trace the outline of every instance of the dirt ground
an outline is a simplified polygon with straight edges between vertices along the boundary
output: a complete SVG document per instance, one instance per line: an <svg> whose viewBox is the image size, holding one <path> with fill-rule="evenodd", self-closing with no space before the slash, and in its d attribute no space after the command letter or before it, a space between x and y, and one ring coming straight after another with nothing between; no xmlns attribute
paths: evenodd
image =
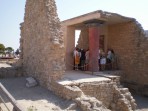
<svg viewBox="0 0 148 111"><path fill-rule="evenodd" d="M33 111L66 111L66 108L70 106L74 102L67 100L66 100L57 96L52 92L40 86L33 87L31 88L27 88L25 84L26 84L26 78L24 77L19 77L21 78L16 78L0 79L0 83L2 83L5 87L12 95L23 108L27 111L32 111L34 110L28 110L33 108L32 107L35 109L37 109ZM148 97L144 97L137 95L133 95L136 100L138 106L136 111L148 111ZM5 101L9 107L10 109L10 111L12 110L12 106L8 100L6 99ZM0 67L10 67L9 65L5 64L0 64ZM80 111L80 109L75 109L77 110L72 110L75 111ZM1 91L0 94L1 96ZM6 111L8 110L3 110Z"/></svg>
<svg viewBox="0 0 148 111"><path fill-rule="evenodd" d="M138 106L137 105L137 110L135 111L148 111L148 97L141 96L134 94L133 95L133 96L135 99Z"/></svg>
<svg viewBox="0 0 148 111"><path fill-rule="evenodd" d="M38 109L34 111L64 111L68 106L74 102L67 100L66 100L59 97L54 94L50 91L40 86L33 87L31 88L27 88L25 85L26 81L24 77L22 77L20 78L2 79L0 79L0 81L12 95L23 108L27 110L25 111L31 111L28 109L32 109L31 107L33 106L34 109ZM12 105L6 100L5 100L8 105L12 111ZM78 110L77 110L75 111L80 111Z"/></svg>
<svg viewBox="0 0 148 111"><path fill-rule="evenodd" d="M25 85L26 81L24 77L20 77L22 78L16 78L4 79L0 79L0 81L7 89L18 102L22 107L26 109L26 111L33 106L35 110L36 108L37 110L38 111L64 111L68 106L74 102L70 101L61 98L57 96L50 91L49 91L44 88L40 86L33 87L31 88L27 88ZM147 97L137 96L139 95L134 95L134 99L135 98L138 105L138 107L136 111L148 111L148 99ZM7 103L10 107L11 110L12 108L12 107L8 101L6 101ZM79 111L79 109L76 110Z"/></svg>

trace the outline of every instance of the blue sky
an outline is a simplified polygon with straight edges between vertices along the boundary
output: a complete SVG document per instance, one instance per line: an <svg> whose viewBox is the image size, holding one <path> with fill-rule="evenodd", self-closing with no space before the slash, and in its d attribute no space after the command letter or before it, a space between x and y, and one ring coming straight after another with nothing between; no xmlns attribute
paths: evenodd
<svg viewBox="0 0 148 111"><path fill-rule="evenodd" d="M125 16L136 18L142 25L145 30L148 30L148 13L147 15L148 9L148 0L90 0L92 1L86 0L55 0L57 4L57 9L59 17L61 21L64 20L77 16L90 12L98 10L100 10L117 13L122 15ZM6 47L10 46L16 49L19 47L20 31L20 23L23 22L24 15L25 3L26 0L0 0L0 43L3 43Z"/></svg>

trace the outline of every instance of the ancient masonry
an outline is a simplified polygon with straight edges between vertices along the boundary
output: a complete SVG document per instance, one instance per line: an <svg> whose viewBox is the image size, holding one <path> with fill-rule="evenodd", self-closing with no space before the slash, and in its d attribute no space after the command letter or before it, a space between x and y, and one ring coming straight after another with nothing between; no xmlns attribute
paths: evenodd
<svg viewBox="0 0 148 111"><path fill-rule="evenodd" d="M132 96L128 89L129 88L123 88L118 84L117 86L116 82L113 81L109 79L105 80L96 82L92 82L84 83L86 82L80 83L62 83L62 80L56 82L52 82L52 87L51 89L58 95L69 100L69 99L75 101L77 104L82 110L83 111L133 111L136 109L136 105L135 101ZM58 88L59 90L56 89Z"/></svg>
<svg viewBox="0 0 148 111"><path fill-rule="evenodd" d="M61 28L59 19L57 15L55 1L53 0L27 0L26 5L24 21L21 25L21 37L20 41L21 45L21 58L19 64L22 68L24 76L30 76L34 77L38 80L41 85L53 91L58 95L64 98L74 100L80 108L84 111L111 111L109 110L116 111L131 111L135 110L136 106L135 100L133 98L127 88L123 88L116 82L109 79L107 81L95 82L76 84L66 84L66 85L59 83L65 70L65 64L64 57L65 59L64 39L62 36ZM68 110L72 110L73 106L68 109ZM13 75L17 77L17 73ZM141 46L146 47L143 45L139 45Z"/></svg>
<svg viewBox="0 0 148 111"><path fill-rule="evenodd" d="M49 84L52 80L56 80L61 78L64 70L65 69L64 60L64 46L63 42L62 33L60 29L60 23L56 10L55 1L53 0L27 0L26 5L24 21L25 22L21 24L21 41L20 39L21 45L21 50L22 52L21 57L21 61L24 71L24 75L32 76L36 78L43 85L49 88L51 84Z"/></svg>
<svg viewBox="0 0 148 111"><path fill-rule="evenodd" d="M148 69L147 71L148 63L148 39L145 34L144 30L141 26L141 24L137 22L134 18L125 17L121 15L114 13L99 10L70 19L63 21L62 23L65 39L68 33L69 34L67 39L70 40L69 38L70 34L64 30L67 30L72 32L78 27L77 24L83 24L84 20L90 19L98 19L106 21L106 24L105 24L100 28L101 32L101 34L105 35L105 42L106 42L105 46L106 50L105 51L109 48L113 48L118 60L118 68L122 70L123 71L122 80L131 90L134 90L138 92L136 93L141 93L144 95L148 95ZM86 27L82 26L78 29L81 30L81 31L77 47L85 49L88 49L88 42L89 44L88 35L88 28ZM120 17L122 19L126 21L122 21L114 23L114 22L119 20ZM100 14L100 17L97 16L97 14ZM73 36L73 33L70 35Z"/></svg>

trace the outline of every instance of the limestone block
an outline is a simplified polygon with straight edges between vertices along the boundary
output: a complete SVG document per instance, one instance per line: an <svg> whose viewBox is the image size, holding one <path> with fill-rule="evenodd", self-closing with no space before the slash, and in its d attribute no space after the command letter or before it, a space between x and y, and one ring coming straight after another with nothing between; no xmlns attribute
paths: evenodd
<svg viewBox="0 0 148 111"><path fill-rule="evenodd" d="M28 77L27 79L26 77L27 84L26 82L26 87L30 87L28 88L33 87L37 85L37 81L33 78L32 77Z"/></svg>
<svg viewBox="0 0 148 111"><path fill-rule="evenodd" d="M74 110L77 108L77 104L75 103L72 104L66 109L67 111Z"/></svg>
<svg viewBox="0 0 148 111"><path fill-rule="evenodd" d="M120 89L121 93L125 94L125 93L129 92L128 88L122 88Z"/></svg>
<svg viewBox="0 0 148 111"><path fill-rule="evenodd" d="M84 95L80 97L75 99L75 100L79 106L80 106L83 111L110 111L110 110L103 106L101 101L98 101L95 97L91 97Z"/></svg>
<svg viewBox="0 0 148 111"><path fill-rule="evenodd" d="M69 86L65 86L65 90L66 98L69 99L74 99L81 96L82 95L82 91L76 86L71 86L73 87Z"/></svg>
<svg viewBox="0 0 148 111"><path fill-rule="evenodd" d="M91 104L90 103L85 101L81 101L81 106L79 107L81 107L83 111L87 111L91 108Z"/></svg>

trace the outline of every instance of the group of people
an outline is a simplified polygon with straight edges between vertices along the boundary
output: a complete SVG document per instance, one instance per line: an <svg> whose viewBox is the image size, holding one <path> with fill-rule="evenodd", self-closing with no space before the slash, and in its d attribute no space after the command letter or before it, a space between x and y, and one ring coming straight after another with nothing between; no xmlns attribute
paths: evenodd
<svg viewBox="0 0 148 111"><path fill-rule="evenodd" d="M105 54L106 53L102 50L99 50L99 55L98 60L99 66L99 70L103 70L101 71L106 70L112 70L116 68L116 57L114 52L113 49L108 49L107 53Z"/></svg>
<svg viewBox="0 0 148 111"><path fill-rule="evenodd" d="M85 51L84 49L75 48L73 55L74 59L74 70L79 70L77 69L84 70L88 70L89 56L89 49Z"/></svg>
<svg viewBox="0 0 148 111"><path fill-rule="evenodd" d="M98 54L98 70L102 71L105 70L111 70L115 68L115 60L116 62L115 54L113 50L114 49L108 49L107 53L106 53L101 49L99 49ZM81 70L86 71L88 70L89 62L89 49L86 50L86 51L83 49L75 48L74 53L73 51L74 63L74 70Z"/></svg>

